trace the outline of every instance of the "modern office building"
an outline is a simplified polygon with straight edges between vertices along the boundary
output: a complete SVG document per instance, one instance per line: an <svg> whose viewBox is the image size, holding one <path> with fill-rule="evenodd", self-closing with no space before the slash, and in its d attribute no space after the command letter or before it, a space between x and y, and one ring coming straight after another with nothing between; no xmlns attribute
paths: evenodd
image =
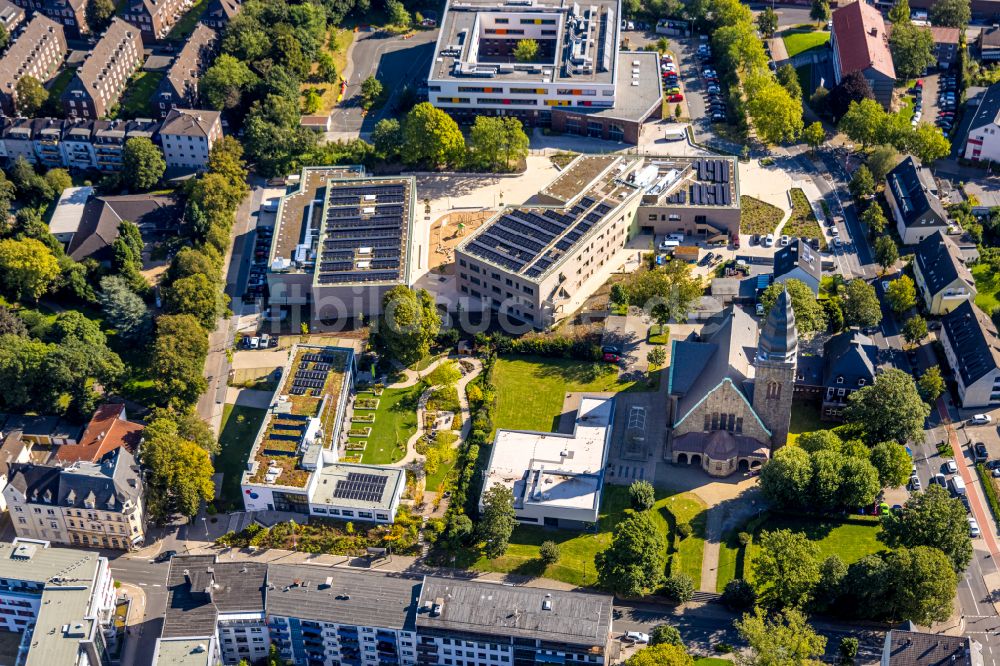
<svg viewBox="0 0 1000 666"><path fill-rule="evenodd" d="M361 167L306 167L298 178L297 186L280 200L269 260L268 287L271 310L286 309L291 306L309 306L313 322L332 321L379 314L383 295L394 286L413 284L423 248L412 232L416 201L415 182L412 177L366 177Z"/></svg>
<svg viewBox="0 0 1000 666"><path fill-rule="evenodd" d="M24 29L15 39L0 59L0 106L5 114L12 115L16 113L16 86L22 77L31 76L44 84L54 77L62 64L67 51L67 45L63 28L60 24L40 14L35 14Z"/></svg>
<svg viewBox="0 0 1000 666"><path fill-rule="evenodd" d="M48 541L17 538L11 543L0 543L0 606L4 611L0 616L0 629L23 635L15 664L26 666L53 666L60 664L79 666L102 666L109 663L108 642L114 640L113 618L115 605L115 590L108 560L97 553L65 548L51 548Z"/></svg>
<svg viewBox="0 0 1000 666"><path fill-rule="evenodd" d="M515 514L518 521L527 524L579 529L593 526L598 520L614 414L614 399L583 396L577 411L573 432L568 434L499 429L495 436L483 484L483 495L496 485L506 486L513 493ZM480 497L480 511L484 505Z"/></svg>
<svg viewBox="0 0 1000 666"><path fill-rule="evenodd" d="M638 233L659 236L678 233L693 241L726 244L738 237L741 211L737 159L730 157L716 157L712 159L656 156L647 159L640 182L645 184L637 215Z"/></svg>

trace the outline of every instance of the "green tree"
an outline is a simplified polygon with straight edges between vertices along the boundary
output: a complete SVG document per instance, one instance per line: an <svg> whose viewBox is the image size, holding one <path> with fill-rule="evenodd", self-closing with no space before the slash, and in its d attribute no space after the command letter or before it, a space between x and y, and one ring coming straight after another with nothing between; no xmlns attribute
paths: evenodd
<svg viewBox="0 0 1000 666"><path fill-rule="evenodd" d="M875 147L870 153L866 163L876 183L883 182L887 174L895 167L899 160L899 156L895 148L890 145L881 145Z"/></svg>
<svg viewBox="0 0 1000 666"><path fill-rule="evenodd" d="M402 127L397 119L393 118L383 118L375 125L372 135L372 142L378 154L384 159L388 161L393 161L399 157L403 139Z"/></svg>
<svg viewBox="0 0 1000 666"><path fill-rule="evenodd" d="M116 7L113 0L91 0L86 6L86 18L87 26L92 33L99 34L105 30L114 14Z"/></svg>
<svg viewBox="0 0 1000 666"><path fill-rule="evenodd" d="M757 607L752 614L746 614L734 624L740 636L750 647L749 654L740 654L737 658L737 665L744 666L820 666L827 639L816 633L808 623L805 615L799 610L787 609L769 619L764 609Z"/></svg>
<svg viewBox="0 0 1000 666"><path fill-rule="evenodd" d="M198 273L173 282L162 290L165 311L170 314L189 314L195 317L208 332L215 329L217 320L226 309L228 300L218 282L206 274Z"/></svg>
<svg viewBox="0 0 1000 666"><path fill-rule="evenodd" d="M48 184L54 195L58 196L65 189L72 187L72 178L67 170L59 168L52 168L47 171L44 177L47 184Z"/></svg>
<svg viewBox="0 0 1000 666"><path fill-rule="evenodd" d="M879 472L868 459L851 456L844 459L840 469L842 476L837 495L839 506L850 508L855 508L869 506L873 503L882 487L879 482Z"/></svg>
<svg viewBox="0 0 1000 666"><path fill-rule="evenodd" d="M747 86L749 95L745 108L759 139L764 143L771 145L796 140L803 128L801 98L794 98L788 90L769 75L761 74L757 77L750 77ZM756 78L764 79L759 83L756 82Z"/></svg>
<svg viewBox="0 0 1000 666"><path fill-rule="evenodd" d="M550 565L555 563L560 558L560 549L558 544L551 540L547 540L542 543L539 550L540 558L545 565Z"/></svg>
<svg viewBox="0 0 1000 666"><path fill-rule="evenodd" d="M822 125L819 121L817 121L804 128L801 139L815 151L820 145L822 145L825 139L825 131Z"/></svg>
<svg viewBox="0 0 1000 666"><path fill-rule="evenodd" d="M907 21L902 23L894 23L889 39L890 50L894 66L898 77L902 79L910 79L921 75L925 69L935 63L934 46L934 39L929 29L918 27Z"/></svg>
<svg viewBox="0 0 1000 666"><path fill-rule="evenodd" d="M186 410L176 410L168 408L155 408L152 412L152 418L147 421L147 433L152 436L175 436L192 441L212 455L216 455L219 451L219 445L209 424L201 418L193 407Z"/></svg>
<svg viewBox="0 0 1000 666"><path fill-rule="evenodd" d="M829 3L827 0L813 0L810 12L810 18L814 21L821 23L824 23L830 20L831 13Z"/></svg>
<svg viewBox="0 0 1000 666"><path fill-rule="evenodd" d="M930 12L930 20L933 25L954 28L965 29L971 19L971 10L969 0L937 0L931 5Z"/></svg>
<svg viewBox="0 0 1000 666"><path fill-rule="evenodd" d="M831 511L841 505L840 489L844 475L843 471L844 457L837 451L821 450L809 455L813 468L811 489L809 494L816 507L822 511Z"/></svg>
<svg viewBox="0 0 1000 666"><path fill-rule="evenodd" d="M871 451L871 462L877 471L879 482L882 487L899 487L906 484L911 475L913 461L903 446L896 442L882 442L874 446Z"/></svg>
<svg viewBox="0 0 1000 666"><path fill-rule="evenodd" d="M920 122L915 129L906 136L906 144L909 149L923 164L928 165L937 160L945 157L950 153L951 145L940 129L929 122Z"/></svg>
<svg viewBox="0 0 1000 666"><path fill-rule="evenodd" d="M674 626L667 624L659 624L650 633L650 645L653 646L665 644L683 647L683 641L679 631Z"/></svg>
<svg viewBox="0 0 1000 666"><path fill-rule="evenodd" d="M660 644L641 649L624 662L624 666L693 666L695 662L693 658L684 651L683 647L671 644Z"/></svg>
<svg viewBox="0 0 1000 666"><path fill-rule="evenodd" d="M859 642L857 638L848 636L841 639L838 649L840 663L854 665L859 646Z"/></svg>
<svg viewBox="0 0 1000 666"><path fill-rule="evenodd" d="M143 137L132 137L126 141L122 156L123 164L123 177L129 188L136 190L147 190L155 185L165 173L166 165L162 152L150 139Z"/></svg>
<svg viewBox="0 0 1000 666"><path fill-rule="evenodd" d="M882 235L875 238L874 249L874 253L876 261L881 268L883 274L896 264L899 258L899 252L894 240L889 235ZM877 204L873 203L869 208L881 210ZM892 283L898 282L898 280Z"/></svg>
<svg viewBox="0 0 1000 666"><path fill-rule="evenodd" d="M818 547L803 534L786 530L763 531L758 538L758 546L754 552L753 563L754 579L758 593L763 603L774 608L801 607L808 602L820 577L818 561L819 553Z"/></svg>
<svg viewBox="0 0 1000 666"><path fill-rule="evenodd" d="M853 140L861 143L865 147L877 141L886 115L880 104L873 99L866 99L859 101L852 101L844 114L840 119L838 125L840 130ZM867 174L867 178L871 179L871 173L866 166L862 165L858 170L864 169ZM872 191L874 187L874 180L869 187ZM852 188L852 193L855 197L859 196Z"/></svg>
<svg viewBox="0 0 1000 666"><path fill-rule="evenodd" d="M764 38L772 38L778 27L778 15L771 7L767 7L757 15L756 20L757 28Z"/></svg>
<svg viewBox="0 0 1000 666"><path fill-rule="evenodd" d="M29 75L24 75L17 82L15 86L15 100L17 112L22 116L33 117L37 115L42 107L48 99L48 92L36 77Z"/></svg>
<svg viewBox="0 0 1000 666"><path fill-rule="evenodd" d="M539 48L538 42L533 39L523 39L518 41L514 48L513 53L515 59L520 62L529 63L534 61L537 55Z"/></svg>
<svg viewBox="0 0 1000 666"><path fill-rule="evenodd" d="M782 290L786 290L790 296L799 335L805 338L811 337L814 333L824 330L826 326L824 311L809 286L797 279L789 279L781 283L775 282L761 293L760 300L766 313L770 312Z"/></svg>
<svg viewBox="0 0 1000 666"><path fill-rule="evenodd" d="M26 336L28 332L23 320L6 307L0 305L0 336L10 335L19 336Z"/></svg>
<svg viewBox="0 0 1000 666"><path fill-rule="evenodd" d="M441 319L437 312L433 298L426 290L415 291L403 286L397 286L387 292L383 298L383 317L379 327L378 335L382 343L391 356L406 366L411 365L428 354L430 344L440 331Z"/></svg>
<svg viewBox="0 0 1000 666"><path fill-rule="evenodd" d="M59 262L49 248L36 239L30 238L19 240L7 238L0 241L0 280L8 292L18 300L27 299L36 301L50 289L60 274Z"/></svg>
<svg viewBox="0 0 1000 666"><path fill-rule="evenodd" d="M922 399L928 402L936 401L939 396L944 393L946 386L939 367L935 365L925 370L917 382L918 391Z"/></svg>
<svg viewBox="0 0 1000 666"><path fill-rule="evenodd" d="M667 359L667 354L663 345L656 345L647 354L647 361L651 368L656 367L660 367L664 365Z"/></svg>
<svg viewBox="0 0 1000 666"><path fill-rule="evenodd" d="M878 237L883 232L888 222L881 206L876 202L872 202L865 210L861 217L862 221L867 224L871 235Z"/></svg>
<svg viewBox="0 0 1000 666"><path fill-rule="evenodd" d="M802 91L797 72L791 63L786 63L776 70L776 76L779 82L788 92L792 99L801 100L802 96Z"/></svg>
<svg viewBox="0 0 1000 666"><path fill-rule="evenodd" d="M918 314L907 319L902 328L902 333L905 341L911 345L914 345L922 341L928 335L928 326L926 320Z"/></svg>
<svg viewBox="0 0 1000 666"><path fill-rule="evenodd" d="M94 348L99 348L106 345L107 339L105 335L101 330L99 323L88 318L79 311L66 311L58 314L46 333L46 341L60 343L70 339L78 340Z"/></svg>
<svg viewBox="0 0 1000 666"><path fill-rule="evenodd" d="M482 499L483 509L480 515L478 528L480 537L484 544L483 550L486 557L492 559L502 556L508 548L510 537L517 522L513 505L514 499L512 492L507 486L500 484L495 484L484 493Z"/></svg>
<svg viewBox="0 0 1000 666"><path fill-rule="evenodd" d="M905 618L922 625L927 625L948 619L953 612L953 601L957 591L958 575L949 567L951 563L946 554L935 547L922 545L909 548L899 548L888 553L885 559L890 573L890 617L901 620Z"/></svg>
<svg viewBox="0 0 1000 666"><path fill-rule="evenodd" d="M695 585L693 579L689 576L683 573L678 573L670 576L665 580L661 589L661 593L666 597L680 604L686 603L692 599L695 591Z"/></svg>
<svg viewBox="0 0 1000 666"><path fill-rule="evenodd" d="M427 383L431 386L436 386L453 387L461 377L461 372L456 362L449 360L445 360L437 365L435 369L425 377Z"/></svg>
<svg viewBox="0 0 1000 666"><path fill-rule="evenodd" d="M843 443L840 437L832 430L820 430L810 432L802 433L797 440L797 445L810 454L820 451L827 451L838 452L841 450Z"/></svg>
<svg viewBox="0 0 1000 666"><path fill-rule="evenodd" d="M247 64L227 53L223 53L217 57L212 66L207 69L198 81L198 90L201 97L210 108L222 111L240 106L243 95L254 87L259 80Z"/></svg>
<svg viewBox="0 0 1000 666"><path fill-rule="evenodd" d="M162 522L176 515L191 517L197 513L202 502L210 501L214 494L214 485L212 481L214 470L208 453L194 442L178 437L161 436L151 438L147 433L142 450L142 463L148 472L146 486L146 501L149 513L156 520Z"/></svg>
<svg viewBox="0 0 1000 666"><path fill-rule="evenodd" d="M892 8L889 9L888 16L889 20L894 24L909 24L911 12L908 0L896 0Z"/></svg>
<svg viewBox="0 0 1000 666"><path fill-rule="evenodd" d="M608 548L594 556L600 586L626 597L638 597L658 587L662 580L665 565L666 543L664 537L648 512L628 512L624 518L614 527L611 544Z"/></svg>
<svg viewBox="0 0 1000 666"><path fill-rule="evenodd" d="M875 186L875 182L869 169L865 165L861 165L854 173L849 184L849 192L856 198L862 198L870 196L874 194Z"/></svg>
<svg viewBox="0 0 1000 666"><path fill-rule="evenodd" d="M0 50L5 50L8 45L10 41L10 35L8 30L4 26L0 25Z"/></svg>
<svg viewBox="0 0 1000 666"><path fill-rule="evenodd" d="M635 480L629 487L629 495L632 508L638 511L646 511L652 508L656 500L654 487L648 481L642 480Z"/></svg>
<svg viewBox="0 0 1000 666"><path fill-rule="evenodd" d="M820 563L820 579L816 589L813 605L819 609L829 609L834 605L842 593L844 582L848 573L848 567L837 554L831 554Z"/></svg>
<svg viewBox="0 0 1000 666"><path fill-rule="evenodd" d="M848 326L858 326L864 328L877 326L882 318L880 303L874 287L860 278L848 281L843 299L843 307L845 322Z"/></svg>
<svg viewBox="0 0 1000 666"><path fill-rule="evenodd" d="M887 441L896 441L902 443L923 441L923 424L931 409L920 398L913 380L907 373L891 367L877 375L874 383L854 392L849 396L845 416L847 422L859 424L863 429L865 441L871 444Z"/></svg>
<svg viewBox="0 0 1000 666"><path fill-rule="evenodd" d="M327 83L337 83L339 80L339 73L334 60L331 54L325 51L321 51L317 57L317 74L319 81Z"/></svg>
<svg viewBox="0 0 1000 666"><path fill-rule="evenodd" d="M902 546L913 548L919 546L930 546L940 549L948 558L955 572L964 570L972 556L972 547L965 510L960 501L951 497L947 490L932 483L925 492L912 494L901 513L882 516L883 533L888 544L893 547Z"/></svg>
<svg viewBox="0 0 1000 666"><path fill-rule="evenodd" d="M783 447L775 452L770 460L763 465L760 483L761 489L765 496L780 507L804 506L807 502L813 475L813 468L809 453L798 447Z"/></svg>
<svg viewBox="0 0 1000 666"><path fill-rule="evenodd" d="M382 83L373 75L364 80L361 87L362 107L367 110L376 105L380 100L384 91Z"/></svg>
<svg viewBox="0 0 1000 666"><path fill-rule="evenodd" d="M897 314L901 314L916 305L916 293L914 280L905 274L890 282L886 291L886 297L890 306Z"/></svg>
<svg viewBox="0 0 1000 666"><path fill-rule="evenodd" d="M412 18L410 14L406 9L403 3L398 0L387 0L386 5L388 18L392 25L403 28L409 28L412 22Z"/></svg>
<svg viewBox="0 0 1000 666"><path fill-rule="evenodd" d="M464 159L466 150L464 138L457 124L447 113L425 102L415 106L407 115L403 133L403 158L406 163L425 163L433 167L445 165L454 167L461 164Z"/></svg>
<svg viewBox="0 0 1000 666"><path fill-rule="evenodd" d="M151 364L154 386L160 404L171 405L179 409L185 409L197 401L207 384L202 374L205 359L208 352L208 337L205 330L194 316L187 314L161 315L156 321L156 335Z"/></svg>

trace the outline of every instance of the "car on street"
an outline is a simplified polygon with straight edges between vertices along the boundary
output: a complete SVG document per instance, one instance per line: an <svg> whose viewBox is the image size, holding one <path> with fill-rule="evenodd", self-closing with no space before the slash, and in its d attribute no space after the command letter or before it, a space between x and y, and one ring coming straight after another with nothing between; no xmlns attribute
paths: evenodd
<svg viewBox="0 0 1000 666"><path fill-rule="evenodd" d="M921 490L921 484L920 480L918 476L914 474L910 479L909 483L912 490L917 491Z"/></svg>
<svg viewBox="0 0 1000 666"><path fill-rule="evenodd" d="M943 488L947 488L947 480L944 474L940 473L936 473L932 479L932 481Z"/></svg>
<svg viewBox="0 0 1000 666"><path fill-rule="evenodd" d="M839 237L835 237L833 240L833 245L838 248L842 246L842 241Z"/></svg>
<svg viewBox="0 0 1000 666"><path fill-rule="evenodd" d="M625 642L637 644L649 644L649 635L643 632L629 631L623 635L622 640Z"/></svg>
<svg viewBox="0 0 1000 666"><path fill-rule="evenodd" d="M969 525L969 532L971 538L977 538L981 535L981 531L977 521L972 516L967 517Z"/></svg>
<svg viewBox="0 0 1000 666"><path fill-rule="evenodd" d="M944 466L948 473L954 474L958 472L957 464L954 459L951 459L946 462Z"/></svg>
<svg viewBox="0 0 1000 666"><path fill-rule="evenodd" d="M167 562L178 553L176 550L166 550L157 555L153 562L160 563Z"/></svg>
<svg viewBox="0 0 1000 666"><path fill-rule="evenodd" d="M976 414L970 419L970 423L974 425L984 425L992 423L992 417L987 414Z"/></svg>

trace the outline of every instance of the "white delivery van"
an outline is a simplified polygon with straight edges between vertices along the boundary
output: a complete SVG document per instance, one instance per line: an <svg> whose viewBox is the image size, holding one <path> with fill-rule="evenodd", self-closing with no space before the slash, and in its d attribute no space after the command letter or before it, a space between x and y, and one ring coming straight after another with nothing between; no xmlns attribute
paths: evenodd
<svg viewBox="0 0 1000 666"><path fill-rule="evenodd" d="M950 478L949 483L954 494L958 496L964 496L966 493L966 486L964 480L959 476L957 475Z"/></svg>

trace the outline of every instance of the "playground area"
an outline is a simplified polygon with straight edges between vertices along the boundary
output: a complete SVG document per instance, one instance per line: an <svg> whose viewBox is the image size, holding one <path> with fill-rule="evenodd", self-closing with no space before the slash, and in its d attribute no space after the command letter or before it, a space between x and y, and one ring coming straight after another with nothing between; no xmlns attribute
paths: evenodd
<svg viewBox="0 0 1000 666"><path fill-rule="evenodd" d="M430 254L429 265L431 270L444 274L454 274L454 248L477 230L496 213L491 210L482 210L467 212L452 212L441 217L432 225L431 232Z"/></svg>

